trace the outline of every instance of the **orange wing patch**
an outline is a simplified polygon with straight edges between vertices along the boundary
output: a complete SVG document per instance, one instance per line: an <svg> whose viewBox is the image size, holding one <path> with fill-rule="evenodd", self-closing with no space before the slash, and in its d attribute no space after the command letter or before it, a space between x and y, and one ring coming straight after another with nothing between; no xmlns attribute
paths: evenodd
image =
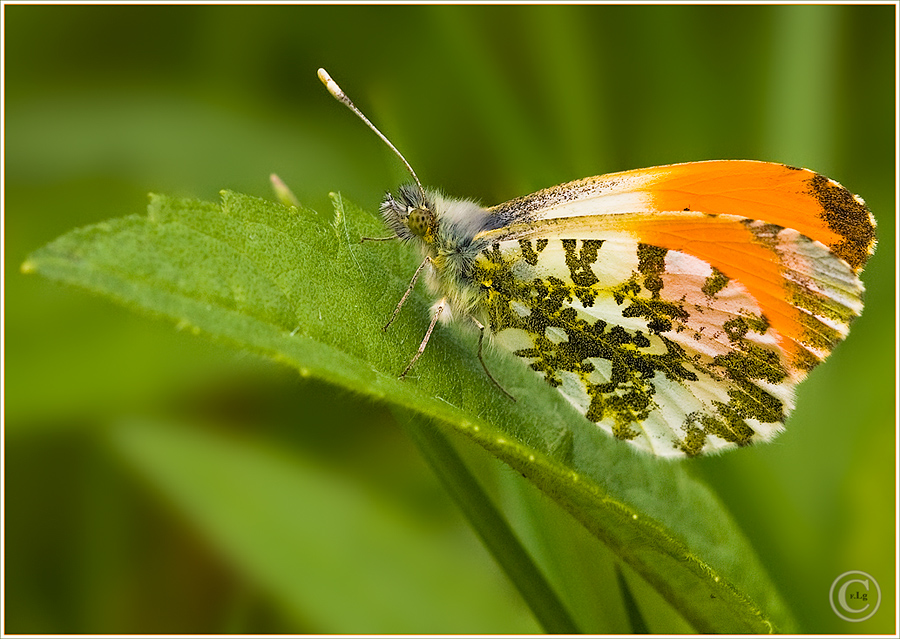
<svg viewBox="0 0 900 639"><path fill-rule="evenodd" d="M662 212L691 210L702 212L710 217L679 221L679 216L646 217L633 227L646 242L688 253L708 262L729 277L739 279L759 302L771 324L782 336L781 345L788 355L788 364L801 376L825 357L847 333L850 320L861 312L862 285L855 276L875 249L874 220L863 202L834 181L807 170L766 163L746 161L720 161L662 167L660 176L647 185L652 208ZM819 248L810 239L824 245Z"/></svg>
<svg viewBox="0 0 900 639"><path fill-rule="evenodd" d="M648 244L686 253L706 262L730 279L738 280L758 302L766 318L781 336L780 346L789 354L787 358L790 369L808 370L824 357L811 352L807 345L820 341L815 339L816 332L824 329L798 304L796 283L785 278L783 266L774 246L758 239L764 229L754 226L745 219L727 215L687 221L676 217L660 216L641 220L628 228Z"/></svg>
<svg viewBox="0 0 900 639"><path fill-rule="evenodd" d="M778 164L750 161L710 161L660 167L658 176L649 183L653 207L660 211L692 210L714 215L735 215L794 229L809 238L821 242L858 272L873 252L875 244L875 222L864 202L836 182L814 172Z"/></svg>

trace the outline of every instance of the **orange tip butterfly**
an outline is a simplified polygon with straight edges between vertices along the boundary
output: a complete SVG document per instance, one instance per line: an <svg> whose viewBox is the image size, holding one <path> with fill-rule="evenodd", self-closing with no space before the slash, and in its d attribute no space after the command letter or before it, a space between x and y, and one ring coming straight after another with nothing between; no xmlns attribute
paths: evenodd
<svg viewBox="0 0 900 639"><path fill-rule="evenodd" d="M848 334L850 322L862 312L864 287L858 276L875 247L875 221L864 201L834 181L809 170L774 163L741 160L703 161L626 171L562 184L488 208L423 188L411 166L381 132L359 111L323 68L317 74L332 95L359 116L399 157L415 182L385 196L380 211L393 236L418 247L424 259L391 317L396 317L421 272L438 299L428 331L402 378L422 354L438 318L468 318L498 345L519 357L591 422L634 447L664 457L695 456L774 439L794 405L794 388Z"/></svg>

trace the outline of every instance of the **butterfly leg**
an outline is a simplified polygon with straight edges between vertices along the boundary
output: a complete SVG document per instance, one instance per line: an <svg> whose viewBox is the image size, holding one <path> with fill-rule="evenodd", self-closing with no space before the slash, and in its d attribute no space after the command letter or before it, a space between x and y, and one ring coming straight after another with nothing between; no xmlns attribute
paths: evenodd
<svg viewBox="0 0 900 639"><path fill-rule="evenodd" d="M431 257L427 256L416 270L406 291L398 303L391 317L382 330L386 331L388 327L392 324L412 290L422 270L427 264L431 262ZM440 309L439 308L438 315L443 309L443 303ZM432 322L432 329L434 325L434 322ZM430 335L431 330L429 330Z"/></svg>
<svg viewBox="0 0 900 639"><path fill-rule="evenodd" d="M485 327L483 324L473 317L470 317L475 324L480 329L477 355L486 374L496 387L514 402L517 400L509 392L505 390L493 376L487 367L482 354L482 349Z"/></svg>
<svg viewBox="0 0 900 639"><path fill-rule="evenodd" d="M401 374L400 379L404 378L409 371L422 354L424 351L434 328L447 303L446 298L440 302L417 352L413 358ZM425 258L427 263L429 258Z"/></svg>

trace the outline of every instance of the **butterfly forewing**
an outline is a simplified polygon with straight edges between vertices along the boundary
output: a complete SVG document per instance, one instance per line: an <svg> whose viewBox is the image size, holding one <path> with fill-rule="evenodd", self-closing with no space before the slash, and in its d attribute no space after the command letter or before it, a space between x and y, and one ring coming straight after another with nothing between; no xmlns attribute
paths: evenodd
<svg viewBox="0 0 900 639"><path fill-rule="evenodd" d="M472 276L485 292L484 305L496 341L518 355L590 419L619 438L660 455L692 455L768 439L778 432L793 405L793 387L846 336L850 321L861 312L863 287L857 275L874 246L874 223L863 202L835 183L807 170L751 161L720 161L660 167L588 179L548 189L490 210L506 224L475 237L489 244L476 261Z"/></svg>

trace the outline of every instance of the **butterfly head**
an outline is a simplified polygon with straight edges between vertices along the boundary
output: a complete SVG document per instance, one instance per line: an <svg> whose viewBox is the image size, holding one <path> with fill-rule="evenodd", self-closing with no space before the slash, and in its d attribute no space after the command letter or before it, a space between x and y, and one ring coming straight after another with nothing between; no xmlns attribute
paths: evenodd
<svg viewBox="0 0 900 639"><path fill-rule="evenodd" d="M433 204L425 193L415 184L400 186L396 200L390 192L386 194L380 208L382 216L387 226L402 240L409 240L415 238L420 238L427 243L433 243L437 232L437 223Z"/></svg>
<svg viewBox="0 0 900 639"><path fill-rule="evenodd" d="M414 170L399 151L368 119L352 102L338 85L324 69L318 69L318 76L332 96L346 106L366 124L397 156L402 162L415 183L401 186L396 201L390 192L385 197L380 208L384 220L399 238L407 241L417 237L429 245L436 241L438 227L433 198L426 194Z"/></svg>

